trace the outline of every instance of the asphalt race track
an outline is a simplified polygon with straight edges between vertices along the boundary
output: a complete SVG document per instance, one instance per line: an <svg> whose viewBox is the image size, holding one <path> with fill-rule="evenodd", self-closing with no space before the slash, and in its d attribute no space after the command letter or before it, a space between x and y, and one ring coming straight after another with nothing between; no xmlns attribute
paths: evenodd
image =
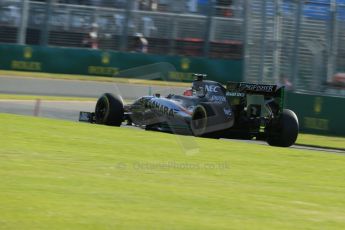
<svg viewBox="0 0 345 230"><path fill-rule="evenodd" d="M149 95L149 93L159 93L163 95L166 95L170 93L181 94L185 88L181 87L170 87L167 82L167 86L150 86L127 83L101 82L89 81L66 80L46 79L42 79L23 77L14 77L0 76L0 93L5 94L19 94L34 95L57 96L80 97L91 97L98 98L102 93L109 92L120 95L125 99L134 99L144 95Z"/></svg>
<svg viewBox="0 0 345 230"><path fill-rule="evenodd" d="M132 100L144 95L148 95L151 93L159 93L162 95L167 95L170 93L181 94L185 88L179 87L169 87L167 82L167 86L150 86L126 83L101 82L89 81L66 80L44 79L21 77L16 77L0 76L0 93L7 94L15 94L36 95L51 96L82 97L95 98L95 101L85 102L76 102L70 101L66 102L46 101L42 101L38 104L34 101L0 100L0 113L10 113L26 115L35 115L52 118L57 118L77 121L78 117L79 111L93 111L95 106L96 100L99 96L106 92L110 92L121 96L126 100ZM34 108L38 109L36 112Z"/></svg>
<svg viewBox="0 0 345 230"><path fill-rule="evenodd" d="M79 116L79 111L94 111L96 101L92 102L59 101L45 101L43 100L39 102L35 101L30 101L4 100L0 100L0 113L8 113L24 115L45 117L49 118L70 120L77 121Z"/></svg>
<svg viewBox="0 0 345 230"><path fill-rule="evenodd" d="M86 97L95 98L95 101L85 102L70 102L42 101L38 106L38 115L45 117L72 120L76 121L78 118L79 111L93 111L95 106L96 99L105 92L110 92L121 96L126 100L132 100L144 95L148 95L151 93L159 93L162 95L167 95L170 93L181 94L185 88L179 87L159 86L150 86L133 84L106 82L67 80L43 79L23 77L16 77L0 76L0 93L7 94L41 95L46 96ZM5 113L10 113L26 115L34 115L37 101L0 100L0 112Z"/></svg>
<svg viewBox="0 0 345 230"><path fill-rule="evenodd" d="M120 94L125 99L131 100L144 95L148 95L149 92L156 93L160 93L164 95L171 93L181 94L185 88L178 87L152 86L150 90L149 86L131 84L117 83L96 82L88 81L61 80L39 79L23 77L4 77L0 76L0 93L13 94L39 95L50 96L85 97L91 97L96 99L93 101L47 101L41 100L40 102L36 101L18 100L0 100L0 113L8 113L24 115L37 116L50 118L77 121L79 116L79 111L94 111L96 100L99 96L105 92L111 92L115 94ZM345 155L345 151L341 150L319 148L304 146L295 146L293 148L309 150L313 150L331 153ZM256 143L267 145L265 142L254 141ZM244 141L247 142L254 142L252 141Z"/></svg>

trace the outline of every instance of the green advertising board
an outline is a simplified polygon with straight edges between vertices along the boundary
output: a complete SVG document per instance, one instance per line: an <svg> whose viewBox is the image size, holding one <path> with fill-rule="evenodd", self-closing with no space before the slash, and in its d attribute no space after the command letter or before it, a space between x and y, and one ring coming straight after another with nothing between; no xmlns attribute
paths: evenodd
<svg viewBox="0 0 345 230"><path fill-rule="evenodd" d="M192 73L207 73L210 79L223 82L230 80L235 81L240 81L242 77L242 60L228 60L170 56L157 55L138 53L130 53L74 48L63 48L35 46L6 45L0 44L0 69L8 70L29 71L70 74L90 75L116 77L136 77L155 76L159 79L163 80L178 81L189 81L193 80ZM153 75L155 71L163 74Z"/></svg>
<svg viewBox="0 0 345 230"><path fill-rule="evenodd" d="M291 93L287 93L286 98L286 103L285 107L295 111L299 119L300 127L301 132L316 134L328 135L345 136L345 99L340 97L319 96L306 94Z"/></svg>

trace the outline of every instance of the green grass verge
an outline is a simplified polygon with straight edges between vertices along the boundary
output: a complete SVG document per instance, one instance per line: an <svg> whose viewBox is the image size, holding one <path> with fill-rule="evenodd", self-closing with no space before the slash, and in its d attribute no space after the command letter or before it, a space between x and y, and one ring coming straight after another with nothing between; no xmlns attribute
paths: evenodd
<svg viewBox="0 0 345 230"><path fill-rule="evenodd" d="M304 134L299 134L296 144L313 146L320 147L331 148L344 149L345 151L345 138L343 137L324 136L320 135Z"/></svg>
<svg viewBox="0 0 345 230"><path fill-rule="evenodd" d="M0 70L0 76L5 76L26 77L37 78L48 79L52 79L75 80L88 81L109 82L124 83L133 84L154 85L158 86L181 87L189 87L191 83L175 82L170 82L154 80L147 80L131 78L106 77L96 76L75 75L63 74L44 73L38 72L30 72L14 71L10 71Z"/></svg>
<svg viewBox="0 0 345 230"><path fill-rule="evenodd" d="M345 157L340 155L298 150L289 148L279 148L238 142L186 137L132 129L110 127L55 120L0 114L0 138L1 142L0 159L0 229L254 229L345 229L345 187L344 183L345 167ZM199 153L188 154L183 150L198 147Z"/></svg>
<svg viewBox="0 0 345 230"><path fill-rule="evenodd" d="M67 97L53 96L35 95L27 95L9 94L0 94L0 100L35 100L39 99L49 101L96 101L97 99L98 98L80 97Z"/></svg>

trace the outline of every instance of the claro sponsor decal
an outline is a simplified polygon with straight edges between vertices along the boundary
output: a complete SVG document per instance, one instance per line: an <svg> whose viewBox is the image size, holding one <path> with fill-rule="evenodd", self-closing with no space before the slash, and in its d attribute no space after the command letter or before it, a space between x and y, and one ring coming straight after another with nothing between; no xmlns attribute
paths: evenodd
<svg viewBox="0 0 345 230"><path fill-rule="evenodd" d="M154 111L159 113L163 115L168 115L166 116L174 117L174 111L173 109L168 107L165 105L161 104L157 101L153 100L142 99L141 102L144 106L146 108L152 109Z"/></svg>

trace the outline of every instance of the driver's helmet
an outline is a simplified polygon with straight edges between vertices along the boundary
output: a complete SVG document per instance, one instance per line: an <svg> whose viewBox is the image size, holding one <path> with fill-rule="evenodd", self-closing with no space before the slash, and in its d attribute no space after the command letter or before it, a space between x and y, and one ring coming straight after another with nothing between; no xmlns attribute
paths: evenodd
<svg viewBox="0 0 345 230"><path fill-rule="evenodd" d="M183 94L185 96L193 96L193 92L192 88L189 88L185 90Z"/></svg>
<svg viewBox="0 0 345 230"><path fill-rule="evenodd" d="M193 92L194 95L198 97L204 97L206 94L206 90L205 85L203 81L194 81L193 84L192 88Z"/></svg>

